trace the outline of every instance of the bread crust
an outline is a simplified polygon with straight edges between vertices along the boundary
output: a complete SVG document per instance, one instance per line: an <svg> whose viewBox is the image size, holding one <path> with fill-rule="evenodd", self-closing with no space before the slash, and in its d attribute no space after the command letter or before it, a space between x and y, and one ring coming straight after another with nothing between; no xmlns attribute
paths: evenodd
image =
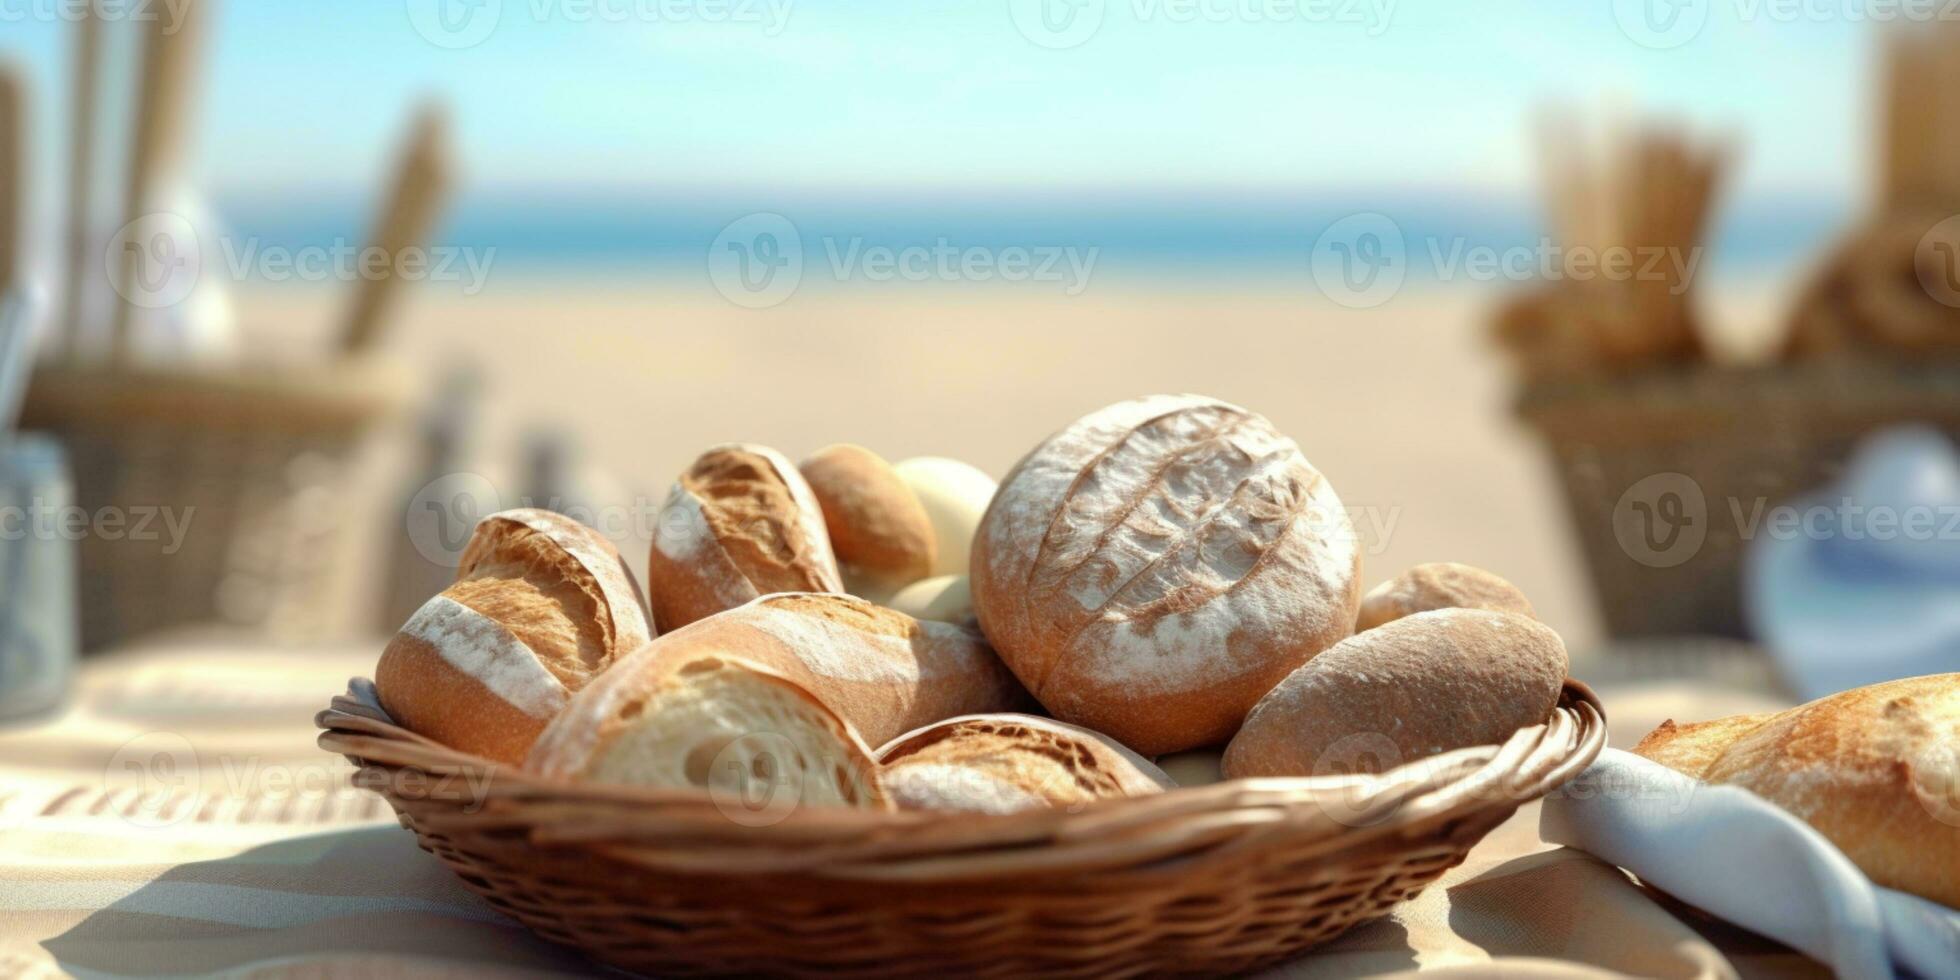
<svg viewBox="0 0 1960 980"><path fill-rule="evenodd" d="M744 444L718 446L701 455L675 483L662 509L648 564L648 590L656 632L665 633L767 594L792 591L843 592L843 586L820 506L804 477L779 453L766 447Z"/></svg>
<svg viewBox="0 0 1960 980"><path fill-rule="evenodd" d="M631 654L578 694L534 743L524 767L548 778L575 780L591 777L591 769L633 726L659 710L658 703L663 692L686 682L689 674L701 668L738 670L799 700L831 736L831 744L819 747L837 756L832 760L848 769L850 781L863 791L854 802L866 808L888 810L893 806L880 786L875 758L859 734L808 688L775 670L742 657L681 651L670 645L658 651L652 645ZM766 736L779 733L760 728L742 734ZM740 711L740 704L727 704L725 710Z"/></svg>
<svg viewBox="0 0 1960 980"><path fill-rule="evenodd" d="M1004 813L1036 806L1075 808L1095 800L1153 794L1176 785L1155 765L1105 735L1081 727L1026 714L1000 713L961 716L901 735L877 751L882 781L898 808Z"/></svg>
<svg viewBox="0 0 1960 980"><path fill-rule="evenodd" d="M1708 769L1733 742L1776 716L1774 712L1741 715L1701 722L1682 724L1669 719L1642 738L1630 751L1696 779L1703 779Z"/></svg>
<svg viewBox="0 0 1960 980"><path fill-rule="evenodd" d="M384 650L376 669L377 691L384 706L404 727L457 749L509 764L521 763L531 742L569 697L621 653L648 642L651 627L636 584L613 545L588 528L551 512L523 509L492 514L480 521L463 553L457 582L419 608Z"/></svg>
<svg viewBox="0 0 1960 980"><path fill-rule="evenodd" d="M1535 618L1535 611L1523 593L1503 578L1480 568L1460 563L1443 562L1419 564L1370 590L1361 600L1355 631L1361 632L1414 613L1444 608L1472 608L1514 613Z"/></svg>
<svg viewBox="0 0 1960 980"><path fill-rule="evenodd" d="M825 593L784 593L765 597L664 635L632 657L637 660L650 656L671 662L709 655L730 656L768 669L802 685L848 722L871 744L881 744L900 734L952 716L1023 709L1031 701L1016 679L976 631L944 623L920 621L854 596Z"/></svg>
<svg viewBox="0 0 1960 980"><path fill-rule="evenodd" d="M1348 638L1289 675L1254 707L1224 754L1223 771L1228 778L1319 775L1334 772L1380 772L1454 749L1503 743L1520 728L1545 722L1554 709L1569 668L1568 654L1559 635L1541 623L1515 614L1467 609L1445 609L1418 613Z"/></svg>
<svg viewBox="0 0 1960 980"><path fill-rule="evenodd" d="M841 571L846 579L859 578L875 582L885 590L895 590L930 575L938 552L933 527L921 502L886 460L862 446L839 444L820 449L799 466L819 505Z"/></svg>
<svg viewBox="0 0 1960 980"><path fill-rule="evenodd" d="M1018 464L998 491L975 538L970 578L975 610L988 637L1036 697L1058 718L1110 734L1140 753L1152 755L1226 741L1255 702L1288 673L1351 632L1358 604L1359 550L1345 510L1327 480L1261 416L1215 399L1180 394L1125 401L1086 416L1045 441Z"/></svg>
<svg viewBox="0 0 1960 980"><path fill-rule="evenodd" d="M1706 782L1739 786L1785 809L1820 831L1875 882L1960 909L1960 674L1942 674L1892 681L1832 695L1748 724L1748 716L1695 726L1664 726L1643 740L1641 753L1664 763L1673 743L1685 738L1708 743L1696 752L1717 751L1700 775Z"/></svg>

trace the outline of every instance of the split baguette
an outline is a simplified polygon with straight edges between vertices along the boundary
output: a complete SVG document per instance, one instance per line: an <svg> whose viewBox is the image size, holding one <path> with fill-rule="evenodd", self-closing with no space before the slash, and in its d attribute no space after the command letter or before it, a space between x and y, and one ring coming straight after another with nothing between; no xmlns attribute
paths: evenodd
<svg viewBox="0 0 1960 980"><path fill-rule="evenodd" d="M652 634L636 582L613 546L591 529L550 511L523 509L497 513L479 522L462 556L456 582L421 607L387 645L376 668L376 688L385 709L404 727L451 747L505 763L521 762L537 735L579 689L622 654L645 644Z"/></svg>

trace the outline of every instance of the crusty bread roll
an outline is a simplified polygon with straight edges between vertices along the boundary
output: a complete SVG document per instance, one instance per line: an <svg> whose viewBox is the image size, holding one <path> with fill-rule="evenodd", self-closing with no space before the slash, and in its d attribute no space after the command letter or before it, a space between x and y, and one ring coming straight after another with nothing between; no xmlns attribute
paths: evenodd
<svg viewBox="0 0 1960 980"><path fill-rule="evenodd" d="M1428 563L1415 566L1369 591L1362 599L1355 630L1361 632L1414 613L1445 608L1483 609L1535 616L1533 608L1523 593L1505 579L1477 567L1456 563Z"/></svg>
<svg viewBox="0 0 1960 980"><path fill-rule="evenodd" d="M923 505L888 462L866 448L842 443L821 449L799 467L819 504L845 583L858 593L868 589L887 594L930 575L937 556L935 531Z"/></svg>
<svg viewBox="0 0 1960 980"><path fill-rule="evenodd" d="M675 483L661 511L648 566L648 589L656 631L664 633L763 595L780 592L842 592L843 587L821 510L802 474L775 450L753 445L723 445L701 455Z"/></svg>
<svg viewBox="0 0 1960 980"><path fill-rule="evenodd" d="M971 582L976 612L989 640L1054 716L1110 734L1140 753L1152 756L1230 739L1249 708L1286 674L1352 631L1358 602L1356 538L1338 496L1293 443L1257 414L1213 399L1189 395L1152 397L1117 404L1086 416L1044 442L1018 464L1001 487L975 538Z"/></svg>
<svg viewBox="0 0 1960 980"><path fill-rule="evenodd" d="M1643 738L1631 751L1696 779L1703 778L1709 767L1738 737L1751 731L1775 716L1775 712L1742 715L1696 723L1678 724L1670 718Z"/></svg>
<svg viewBox="0 0 1960 980"><path fill-rule="evenodd" d="M1458 608L1418 613L1353 636L1327 650L1285 678L1253 708L1225 753L1224 772L1228 778L1313 775L1334 772L1379 772L1454 749L1502 743L1521 728L1549 720L1570 667L1564 643L1554 631L1535 620L1509 613Z"/></svg>
<svg viewBox="0 0 1960 980"><path fill-rule="evenodd" d="M967 574L971 542L997 488L996 482L984 472L962 461L941 457L914 457L895 463L894 470L922 505L934 529L936 556L930 575Z"/></svg>
<svg viewBox="0 0 1960 980"><path fill-rule="evenodd" d="M891 809L878 786L874 759L853 730L805 688L765 668L725 656L659 657L640 652L630 655L580 693L539 738L526 766L547 777L604 783L708 790L733 819L767 821L801 805L840 805L871 809Z"/></svg>
<svg viewBox="0 0 1960 980"><path fill-rule="evenodd" d="M652 633L638 587L616 549L596 532L560 515L543 510L523 509L497 513L480 521L461 558L457 581L416 611L387 646L376 669L376 687L384 707L404 727L449 746L507 764L521 761L538 733L576 691L621 654L646 643Z"/></svg>
<svg viewBox="0 0 1960 980"><path fill-rule="evenodd" d="M1099 733L1052 720L1023 714L1002 713L964 716L940 722L901 736L877 751L883 787L900 809L1002 813L1038 807L1075 809L1094 800L1152 794L1174 786L1169 777L1147 760Z"/></svg>
<svg viewBox="0 0 1960 980"><path fill-rule="evenodd" d="M1747 716L1694 726L1663 725L1634 751L1711 783L1739 786L1787 810L1819 831L1875 882L1960 909L1960 674L1940 674L1888 682L1839 693L1769 716ZM1714 755L1693 774L1698 756ZM1702 743L1691 751L1681 751L1683 741Z"/></svg>
<svg viewBox="0 0 1960 980"><path fill-rule="evenodd" d="M1030 705L1027 693L976 631L945 623L920 621L852 595L790 593L767 596L665 635L643 652L671 658L713 653L738 657L776 672L805 687L848 722L872 744L881 744L907 731L954 716L1014 710Z"/></svg>
<svg viewBox="0 0 1960 980"><path fill-rule="evenodd" d="M885 604L914 618L966 625L976 625L968 575L948 575L925 579L910 585L893 595Z"/></svg>

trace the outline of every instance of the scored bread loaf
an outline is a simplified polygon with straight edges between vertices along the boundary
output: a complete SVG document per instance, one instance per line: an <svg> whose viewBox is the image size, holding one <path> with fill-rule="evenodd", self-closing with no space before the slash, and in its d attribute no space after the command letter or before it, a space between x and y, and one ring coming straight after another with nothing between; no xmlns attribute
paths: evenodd
<svg viewBox="0 0 1960 980"><path fill-rule="evenodd" d="M1226 750L1222 769L1228 778L1325 775L1335 772L1381 772L1454 749L1503 743L1519 729L1549 720L1569 669L1567 650L1557 633L1535 620L1509 613L1462 609L1443 609L1414 614L1357 634L1327 650L1285 678L1255 706Z"/></svg>
<svg viewBox="0 0 1960 980"><path fill-rule="evenodd" d="M807 688L875 746L923 725L960 715L1014 710L1029 705L1027 693L976 631L945 623L920 621L855 596L823 593L788 593L766 596L663 636L641 653L676 659L701 654L725 654L763 666Z"/></svg>
<svg viewBox="0 0 1960 980"><path fill-rule="evenodd" d="M1643 740L1636 752L1711 783L1738 786L1796 815L1828 839L1875 882L1960 909L1960 674L1942 674L1898 680L1846 691L1768 716L1746 716L1690 726L1666 724ZM1690 771L1705 757L1699 773Z"/></svg>
<svg viewBox="0 0 1960 980"><path fill-rule="evenodd" d="M1087 729L1031 715L1000 713L955 717L903 735L877 751L883 787L900 809L1003 813L1038 807L1074 809L1095 800L1157 793L1175 785L1158 767L1108 737Z"/></svg>
<svg viewBox="0 0 1960 980"><path fill-rule="evenodd" d="M923 505L888 462L873 452L857 445L841 444L820 449L799 466L819 505L845 584L860 595L868 589L885 595L931 574L937 555L935 531Z"/></svg>
<svg viewBox="0 0 1960 980"><path fill-rule="evenodd" d="M724 445L705 452L678 478L661 510L648 567L648 589L655 627L661 634L767 594L782 592L842 592L843 586L819 504L800 472L775 450L753 445Z"/></svg>
<svg viewBox="0 0 1960 980"><path fill-rule="evenodd" d="M1223 742L1235 732L1248 709L1289 672L1351 632L1357 610L1359 550L1351 524L1334 490L1294 444L1256 413L1213 399L1185 395L1151 397L1110 406L1076 421L1023 458L1003 483L975 536L970 583L976 614L991 643L1054 716L1107 733L1146 756Z"/></svg>
<svg viewBox="0 0 1960 980"><path fill-rule="evenodd" d="M422 606L387 645L376 668L376 689L385 709L404 727L448 746L504 763L519 763L542 728L586 682L621 654L646 643L652 634L637 584L614 547L591 529L550 511L523 509L497 513L480 521L461 557L457 581Z"/></svg>
<svg viewBox="0 0 1960 980"><path fill-rule="evenodd" d="M761 666L724 656L658 657L640 652L630 655L582 691L538 739L526 767L550 778L617 784L706 789L732 819L766 821L803 805L891 809L878 785L875 761L857 734L805 688Z"/></svg>
<svg viewBox="0 0 1960 980"><path fill-rule="evenodd" d="M1444 608L1474 608L1535 616L1534 609L1522 592L1505 579L1477 567L1456 563L1428 563L1415 566L1363 595L1355 629L1358 633L1414 613Z"/></svg>

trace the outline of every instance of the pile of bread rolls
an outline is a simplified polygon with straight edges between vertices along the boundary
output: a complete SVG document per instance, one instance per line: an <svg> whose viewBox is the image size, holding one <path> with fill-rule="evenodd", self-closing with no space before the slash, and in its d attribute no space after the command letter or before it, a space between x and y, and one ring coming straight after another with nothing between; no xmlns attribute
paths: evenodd
<svg viewBox="0 0 1960 980"><path fill-rule="evenodd" d="M1153 758L1196 748L1222 748L1226 777L1376 772L1455 748L1496 743L1552 714L1568 665L1563 644L1508 582L1465 565L1422 565L1361 596L1359 541L1330 480L1261 415L1208 397L1156 396L1120 403L1085 416L1038 445L1000 483L961 462L930 457L892 464L860 446L829 446L797 465L767 447L728 444L705 452L677 478L659 516L643 591L608 542L571 520L535 509L498 513L479 523L452 584L411 618L384 651L375 677L382 706L404 727L451 747L555 779L699 790L777 806L826 805L996 813L1155 793L1174 785Z"/></svg>

